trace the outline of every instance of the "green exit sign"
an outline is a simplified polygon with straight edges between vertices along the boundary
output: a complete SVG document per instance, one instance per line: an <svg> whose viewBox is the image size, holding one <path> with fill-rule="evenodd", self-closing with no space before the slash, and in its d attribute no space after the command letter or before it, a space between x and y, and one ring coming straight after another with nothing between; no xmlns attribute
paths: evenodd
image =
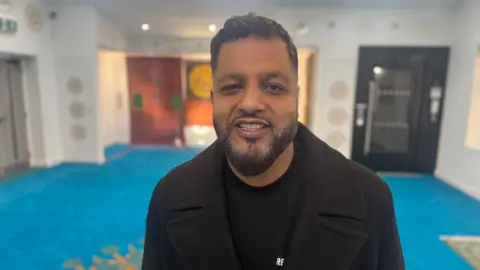
<svg viewBox="0 0 480 270"><path fill-rule="evenodd" d="M15 34L18 30L18 26L17 22L13 20L0 18L0 33L11 34Z"/></svg>

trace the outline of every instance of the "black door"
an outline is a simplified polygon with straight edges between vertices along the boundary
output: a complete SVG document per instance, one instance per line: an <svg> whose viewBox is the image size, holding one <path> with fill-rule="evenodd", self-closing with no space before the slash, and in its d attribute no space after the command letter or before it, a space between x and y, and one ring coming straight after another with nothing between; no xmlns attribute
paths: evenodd
<svg viewBox="0 0 480 270"><path fill-rule="evenodd" d="M361 47L359 57L355 111L353 134L352 159L378 171L417 172L424 173L432 173L435 167L446 79L449 53L449 48L403 47Z"/></svg>

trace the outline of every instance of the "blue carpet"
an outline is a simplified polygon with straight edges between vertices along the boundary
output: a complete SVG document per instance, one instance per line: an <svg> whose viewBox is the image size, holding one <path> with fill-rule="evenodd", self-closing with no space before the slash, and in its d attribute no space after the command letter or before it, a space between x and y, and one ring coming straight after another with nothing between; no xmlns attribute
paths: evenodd
<svg viewBox="0 0 480 270"><path fill-rule="evenodd" d="M127 144L113 144L106 147L105 148L104 153L106 160L108 160L117 155L128 152L129 151L131 147Z"/></svg>
<svg viewBox="0 0 480 270"><path fill-rule="evenodd" d="M62 269L62 263L73 258L81 258L88 267L92 262L92 254L101 255L102 248L114 245L120 247L120 254L125 254L128 244L137 244L144 235L145 215L152 190L157 181L174 166L195 156L199 150L191 149L160 149L136 148L102 166L66 164L49 169L36 171L0 184L0 248L1 252L0 269L18 270L45 269L51 270ZM466 196L429 176L420 178L405 178L385 177L393 191L396 204L398 222L408 270L426 270L435 269L456 270L471 269L451 250L439 240L439 235L480 235L480 203Z"/></svg>
<svg viewBox="0 0 480 270"><path fill-rule="evenodd" d="M81 258L87 266L91 264L93 254L99 254L103 247L115 245L125 249L129 243L136 244L144 235L145 218L148 204L153 187L160 178L174 166L193 157L199 151L171 150L153 151L146 149L131 152L102 166L65 164L49 169L40 171L0 184L0 248L1 252L0 269L18 270L43 269L47 270L62 269L62 263L72 258Z"/></svg>
<svg viewBox="0 0 480 270"><path fill-rule="evenodd" d="M392 190L395 202L397 218L406 264L408 270L428 270L433 269L456 270L473 269L458 256L445 244L439 240L440 235L475 235L480 236L480 202L473 199L454 189L431 176L426 176L419 178L384 177Z"/></svg>

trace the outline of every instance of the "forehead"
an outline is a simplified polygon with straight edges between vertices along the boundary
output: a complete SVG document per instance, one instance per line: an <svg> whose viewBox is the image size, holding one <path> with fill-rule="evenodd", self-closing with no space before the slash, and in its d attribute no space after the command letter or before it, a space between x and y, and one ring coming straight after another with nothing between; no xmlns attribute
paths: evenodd
<svg viewBox="0 0 480 270"><path fill-rule="evenodd" d="M217 68L217 73L220 75L224 73L251 73L260 72L269 69L292 71L290 60L287 50L287 47L280 39L276 38L269 39L253 37L250 37L226 43L221 46L218 59Z"/></svg>

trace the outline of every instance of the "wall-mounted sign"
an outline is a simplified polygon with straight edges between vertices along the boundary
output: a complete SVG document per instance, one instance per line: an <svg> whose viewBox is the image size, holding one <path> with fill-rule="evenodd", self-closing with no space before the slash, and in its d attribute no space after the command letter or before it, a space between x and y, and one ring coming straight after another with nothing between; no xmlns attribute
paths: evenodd
<svg viewBox="0 0 480 270"><path fill-rule="evenodd" d="M18 25L16 21L8 19L0 18L0 33L7 34L16 34L16 33L18 30Z"/></svg>

